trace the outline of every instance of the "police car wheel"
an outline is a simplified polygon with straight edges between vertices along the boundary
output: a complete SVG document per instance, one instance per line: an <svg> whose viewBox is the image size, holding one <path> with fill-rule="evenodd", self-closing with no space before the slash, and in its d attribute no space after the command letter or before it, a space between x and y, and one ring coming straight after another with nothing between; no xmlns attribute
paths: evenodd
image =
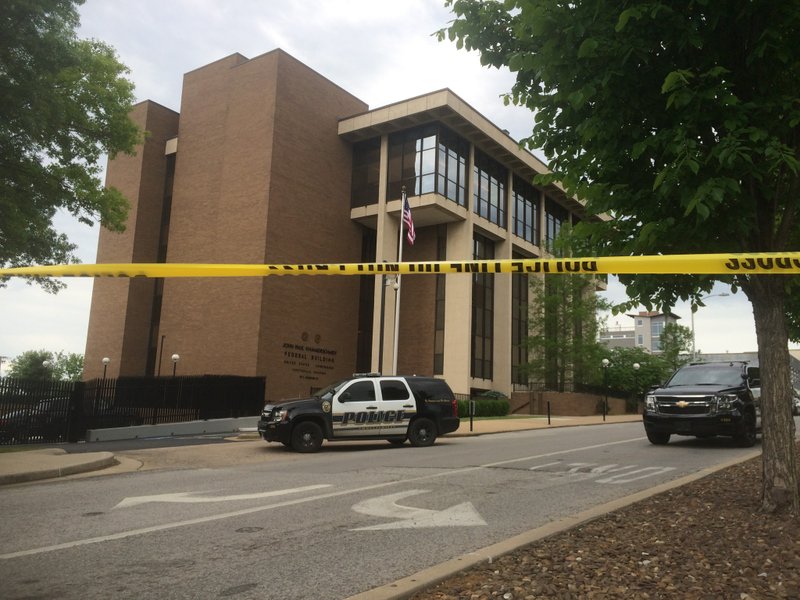
<svg viewBox="0 0 800 600"><path fill-rule="evenodd" d="M291 437L291 446L294 451L302 453L309 453L318 451L322 444L323 439L322 432L319 426L315 422L306 421L298 424L293 430Z"/></svg>
<svg viewBox="0 0 800 600"><path fill-rule="evenodd" d="M408 438L412 446L419 447L432 446L436 439L436 429L435 425L430 419L424 418L416 418L411 424L408 431Z"/></svg>

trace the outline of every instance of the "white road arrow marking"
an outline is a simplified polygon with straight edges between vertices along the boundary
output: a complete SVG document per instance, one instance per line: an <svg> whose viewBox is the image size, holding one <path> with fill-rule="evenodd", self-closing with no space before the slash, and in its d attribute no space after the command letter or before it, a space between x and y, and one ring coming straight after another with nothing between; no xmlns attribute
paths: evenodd
<svg viewBox="0 0 800 600"><path fill-rule="evenodd" d="M486 526L485 522L470 502L466 502L440 511L398 505L397 501L403 498L428 492L425 490L409 490L402 492L370 499L358 503L352 506L354 511L371 516L402 520L379 525L353 529L353 531L367 531L416 528L470 526Z"/></svg>
<svg viewBox="0 0 800 600"><path fill-rule="evenodd" d="M257 499L266 498L332 487L330 484L321 484L295 488L266 492L255 493L224 496L196 496L197 492L181 492L147 496L131 497L124 499L113 508L123 508L152 502L175 503L210 503Z"/></svg>

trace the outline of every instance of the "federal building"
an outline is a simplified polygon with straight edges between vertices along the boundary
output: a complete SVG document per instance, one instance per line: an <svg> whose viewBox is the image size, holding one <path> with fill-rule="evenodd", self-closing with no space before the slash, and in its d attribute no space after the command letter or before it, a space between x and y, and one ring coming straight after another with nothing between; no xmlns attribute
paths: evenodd
<svg viewBox="0 0 800 600"><path fill-rule="evenodd" d="M404 240L402 261L457 261L546 257L562 225L586 218L581 204L556 185L534 186L533 177L548 170L544 164L448 88L375 109L280 49L249 59L236 53L184 75L180 113L148 100L135 105L131 116L148 134L135 156L119 155L108 162L107 185L119 188L131 204L125 232L100 231L97 263L319 264L398 261L402 191L406 190L417 237L411 246ZM355 372L379 372L430 375L445 378L456 393L492 390L510 394L528 384L519 367L528 360L523 343L528 334L529 274L404 275L397 290L393 276L281 276L229 278L97 279L94 284L85 358L85 378L102 377L106 357L108 376L229 374L266 377L267 399L301 396ZM400 292L400 310L395 344L395 302Z"/></svg>

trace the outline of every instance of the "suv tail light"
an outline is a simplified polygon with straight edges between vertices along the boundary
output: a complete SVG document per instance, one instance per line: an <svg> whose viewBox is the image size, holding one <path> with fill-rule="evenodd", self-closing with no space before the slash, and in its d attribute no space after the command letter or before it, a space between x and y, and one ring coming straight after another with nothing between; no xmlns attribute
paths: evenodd
<svg viewBox="0 0 800 600"><path fill-rule="evenodd" d="M454 397L452 401L452 416L454 417L458 417L458 402L456 398Z"/></svg>

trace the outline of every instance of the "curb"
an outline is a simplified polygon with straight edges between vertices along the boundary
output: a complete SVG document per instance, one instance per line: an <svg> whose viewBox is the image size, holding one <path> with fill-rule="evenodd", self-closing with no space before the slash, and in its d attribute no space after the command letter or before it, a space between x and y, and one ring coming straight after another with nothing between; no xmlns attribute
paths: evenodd
<svg viewBox="0 0 800 600"><path fill-rule="evenodd" d="M513 537L433 566L388 584L349 597L343 600L404 600L419 592L426 590L466 569L485 563L491 564L495 559L538 541L565 532L578 526L651 497L706 477L716 472L757 457L761 454L761 449L722 464L706 468L692 474L583 511L557 520Z"/></svg>
<svg viewBox="0 0 800 600"><path fill-rule="evenodd" d="M4 474L0 475L0 485L5 485L35 481L45 479L51 479L103 469L116 465L118 462L112 452L97 452L98 456L90 460L84 461L71 465L59 467L43 468L24 472Z"/></svg>

